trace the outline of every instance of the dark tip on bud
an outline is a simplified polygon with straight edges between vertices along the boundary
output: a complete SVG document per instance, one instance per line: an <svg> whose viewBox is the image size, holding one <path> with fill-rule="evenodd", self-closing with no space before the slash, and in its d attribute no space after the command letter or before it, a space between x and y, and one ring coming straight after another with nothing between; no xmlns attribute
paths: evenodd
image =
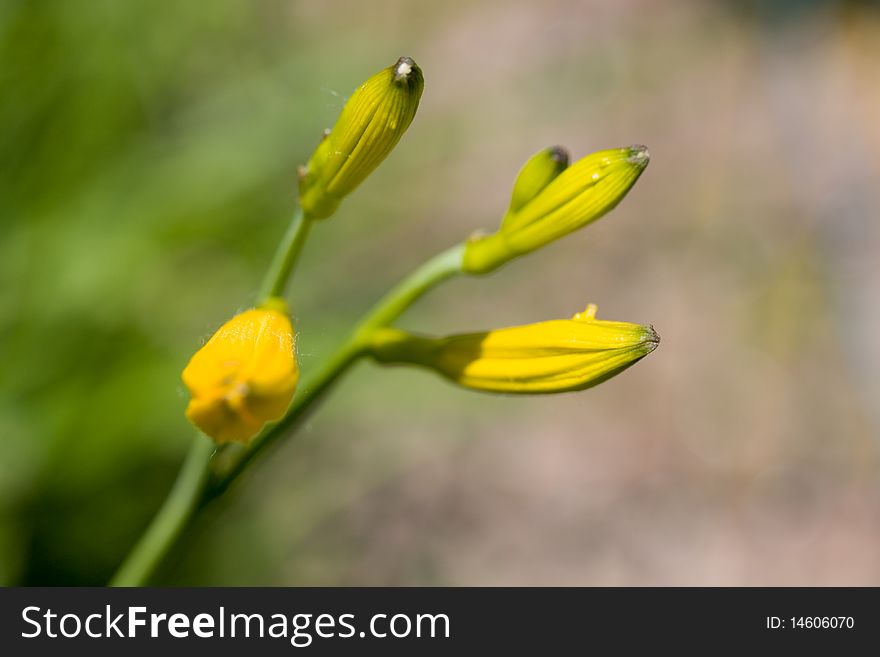
<svg viewBox="0 0 880 657"><path fill-rule="evenodd" d="M412 77L418 77L421 75L421 71L412 58L408 57L400 57L393 67L394 78L395 82L406 82Z"/></svg>
<svg viewBox="0 0 880 657"><path fill-rule="evenodd" d="M647 328L646 334L643 341L649 344L650 351L656 349L660 342L660 337L657 333L652 325L649 325Z"/></svg>
<svg viewBox="0 0 880 657"><path fill-rule="evenodd" d="M638 166L643 169L648 165L650 159L650 155L647 147L642 145L634 145L629 148L628 162Z"/></svg>
<svg viewBox="0 0 880 657"><path fill-rule="evenodd" d="M564 167L568 166L570 162L570 156L568 151L564 147L558 146L554 146L549 149L551 159Z"/></svg>

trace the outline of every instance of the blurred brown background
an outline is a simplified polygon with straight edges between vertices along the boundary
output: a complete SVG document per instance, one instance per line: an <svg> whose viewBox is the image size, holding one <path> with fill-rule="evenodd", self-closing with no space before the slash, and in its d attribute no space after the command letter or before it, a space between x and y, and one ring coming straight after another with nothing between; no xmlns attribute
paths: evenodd
<svg viewBox="0 0 880 657"><path fill-rule="evenodd" d="M7 584L97 584L105 581L162 500L190 438L179 372L201 340L250 299L295 202L295 173L358 82L405 54L416 58L427 80L419 115L391 158L312 235L290 296L298 324L301 366L312 368L384 290L428 256L501 219L515 174L531 153L558 142L578 157L605 147L648 144L653 162L623 204L600 222L486 278L454 280L420 302L400 325L433 333L481 329L568 316L594 301L602 318L653 324L663 338L659 350L617 378L587 392L539 398L496 397L460 390L427 373L360 364L303 427L198 522L157 580L161 584L405 585L880 585L880 482L878 476L880 277L880 12L875 2L704 2L699 0L364 2L218 0L210 3L128 2L0 3L0 358L0 582Z"/></svg>

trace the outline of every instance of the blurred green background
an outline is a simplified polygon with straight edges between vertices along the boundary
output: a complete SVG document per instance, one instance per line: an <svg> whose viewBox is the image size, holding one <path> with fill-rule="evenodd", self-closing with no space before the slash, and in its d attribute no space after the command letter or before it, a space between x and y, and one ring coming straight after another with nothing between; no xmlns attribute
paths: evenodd
<svg viewBox="0 0 880 657"><path fill-rule="evenodd" d="M0 4L0 567L2 585L104 583L162 501L190 440L179 373L193 351L224 320L249 304L295 202L295 174L356 85L403 54L416 58L427 79L420 114L389 160L312 235L291 294L303 370L312 369L384 290L425 258L500 219L519 165L543 146L562 143L577 157L604 148L645 142L653 162L621 207L598 223L488 277L447 283L413 309L401 324L433 333L481 329L568 316L594 301L602 318L653 324L664 339L658 351L621 376L585 393L538 398L495 397L459 390L428 373L361 364L299 431L200 518L155 581L164 584L693 585L880 584L880 482L878 476L880 277L880 13L872 2L545 1L337 2L272 0L35 2L3 0Z"/></svg>

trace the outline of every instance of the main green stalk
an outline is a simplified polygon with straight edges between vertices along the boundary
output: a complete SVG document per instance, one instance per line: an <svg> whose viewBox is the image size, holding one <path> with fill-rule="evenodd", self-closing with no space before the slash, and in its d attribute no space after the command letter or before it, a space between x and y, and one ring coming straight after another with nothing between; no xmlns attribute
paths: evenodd
<svg viewBox="0 0 880 657"><path fill-rule="evenodd" d="M304 246L314 220L304 213L301 207L297 206L287 231L284 236L275 253L262 283L258 296L258 303L262 303L271 297L278 297L282 296Z"/></svg>
<svg viewBox="0 0 880 657"><path fill-rule="evenodd" d="M193 437L190 449L173 486L162 506L140 539L109 583L112 586L143 586L170 548L176 541L186 524L197 508L203 495L208 478L208 465L215 448L215 444L202 434L198 434Z"/></svg>

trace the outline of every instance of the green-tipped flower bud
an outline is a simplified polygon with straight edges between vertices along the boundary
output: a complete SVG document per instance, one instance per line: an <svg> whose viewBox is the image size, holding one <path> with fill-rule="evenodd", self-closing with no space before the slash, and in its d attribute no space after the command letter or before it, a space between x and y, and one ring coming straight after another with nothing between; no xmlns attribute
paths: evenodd
<svg viewBox="0 0 880 657"><path fill-rule="evenodd" d="M531 157L521 169L514 185L509 208L502 222L502 226L506 223L528 203L532 200L569 165L569 154L564 148L556 146L543 150Z"/></svg>
<svg viewBox="0 0 880 657"><path fill-rule="evenodd" d="M565 169L519 209L509 213L496 233L484 236L476 236L467 243L463 260L463 271L475 274L490 272L515 257L528 253L597 219L615 207L631 188L649 162L648 150L643 145L597 152L584 158Z"/></svg>
<svg viewBox="0 0 880 657"><path fill-rule="evenodd" d="M394 64L368 79L347 101L333 129L328 133L312 155L300 178L300 203L307 216L314 218L326 218L334 212L342 198L355 189L387 156L398 142L414 118L424 86L422 72L412 59L403 56Z"/></svg>

